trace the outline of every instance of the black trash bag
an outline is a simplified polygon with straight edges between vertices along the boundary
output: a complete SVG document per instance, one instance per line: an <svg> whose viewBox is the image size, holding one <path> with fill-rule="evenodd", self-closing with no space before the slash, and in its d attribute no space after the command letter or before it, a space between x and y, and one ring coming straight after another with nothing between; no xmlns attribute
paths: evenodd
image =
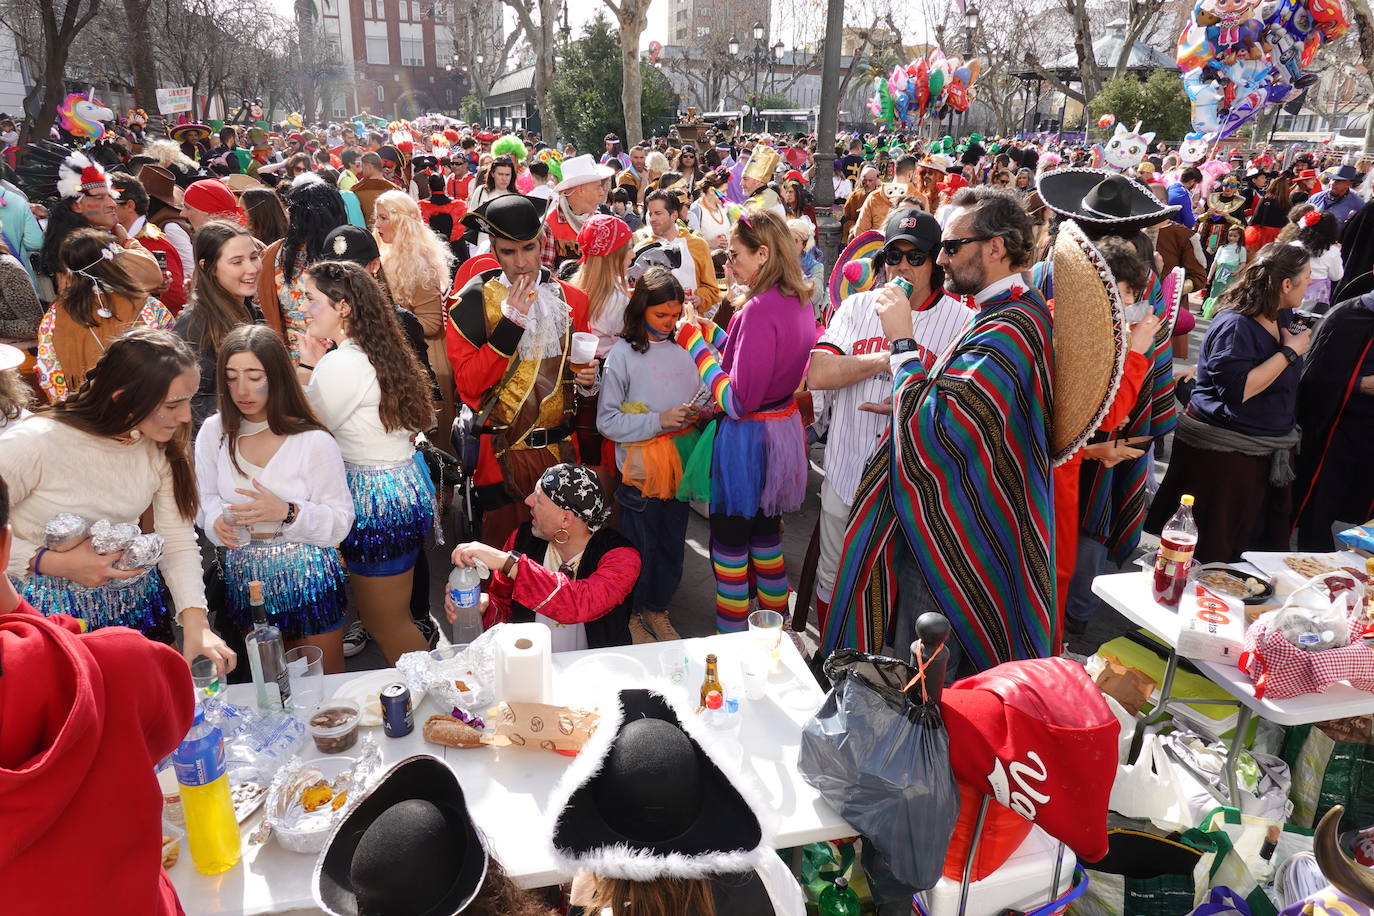
<svg viewBox="0 0 1374 916"><path fill-rule="evenodd" d="M885 872L911 892L930 888L939 880L959 810L959 795L949 758L949 738L941 717L937 690L927 702L913 703L903 691L918 669L897 659L840 648L825 662L825 673L834 684L820 709L803 729L799 759L799 772L873 847L877 855L875 880L884 885Z"/></svg>

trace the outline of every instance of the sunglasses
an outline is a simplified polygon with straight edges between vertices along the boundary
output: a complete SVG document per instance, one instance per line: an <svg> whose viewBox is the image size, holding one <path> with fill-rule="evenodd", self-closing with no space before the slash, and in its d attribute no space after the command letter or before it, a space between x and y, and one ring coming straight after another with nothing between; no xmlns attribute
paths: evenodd
<svg viewBox="0 0 1374 916"><path fill-rule="evenodd" d="M946 240L942 240L939 244L944 253L949 257L954 257L963 246L970 243L978 243L990 240L992 236L982 236L980 237L969 237Z"/></svg>
<svg viewBox="0 0 1374 916"><path fill-rule="evenodd" d="M916 267L923 265L928 257L925 253L915 250L900 251L894 249L882 253L882 262L889 266L897 266L904 260L910 265Z"/></svg>

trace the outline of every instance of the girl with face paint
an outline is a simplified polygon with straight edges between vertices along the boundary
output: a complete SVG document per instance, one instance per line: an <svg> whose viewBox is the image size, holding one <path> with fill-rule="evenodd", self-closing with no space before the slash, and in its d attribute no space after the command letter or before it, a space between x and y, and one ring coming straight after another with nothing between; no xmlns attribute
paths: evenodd
<svg viewBox="0 0 1374 916"><path fill-rule="evenodd" d="M309 644L322 649L326 673L343 672L344 575L336 546L349 532L355 515L339 446L314 413L298 381L286 346L274 330L260 324L238 326L227 333L218 353L216 377L220 411L205 420L196 439L196 473L200 496L198 523L217 550L226 585L224 609L231 626L246 632L253 625L247 583L261 580L270 621L281 629L288 648Z"/></svg>
<svg viewBox="0 0 1374 916"><path fill-rule="evenodd" d="M678 639L667 612L682 573L689 504L676 498L682 470L699 435L695 422L702 384L693 357L674 340L676 325L683 312L683 289L669 270L654 266L639 280L625 310L622 337L610 350L603 367L597 426L602 435L616 443L616 460L624 481L614 494L621 507L620 532L639 550L643 564L634 595L630 631L634 643Z"/></svg>

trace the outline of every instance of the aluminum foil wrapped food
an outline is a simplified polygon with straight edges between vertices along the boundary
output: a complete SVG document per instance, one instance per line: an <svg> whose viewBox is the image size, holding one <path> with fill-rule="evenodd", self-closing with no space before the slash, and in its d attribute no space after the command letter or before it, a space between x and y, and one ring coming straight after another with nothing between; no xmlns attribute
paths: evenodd
<svg viewBox="0 0 1374 916"><path fill-rule="evenodd" d="M141 532L137 525L126 523L113 523L107 520L99 520L90 525L90 537L93 549L99 554L104 555L124 551Z"/></svg>
<svg viewBox="0 0 1374 916"><path fill-rule="evenodd" d="M151 567L159 561L164 551L164 541L162 536L156 533L136 535L125 549L120 558L113 564L114 568L125 570L146 569Z"/></svg>
<svg viewBox="0 0 1374 916"><path fill-rule="evenodd" d="M87 537L90 526L85 519L72 513L64 513L55 514L44 526L44 544L47 549L57 552L64 552L75 548Z"/></svg>

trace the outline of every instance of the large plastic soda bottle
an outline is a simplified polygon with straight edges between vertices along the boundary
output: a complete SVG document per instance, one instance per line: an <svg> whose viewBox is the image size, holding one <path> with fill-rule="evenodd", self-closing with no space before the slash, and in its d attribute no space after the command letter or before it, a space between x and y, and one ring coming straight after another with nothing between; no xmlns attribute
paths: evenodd
<svg viewBox="0 0 1374 916"><path fill-rule="evenodd" d="M480 612L478 608L481 596L480 582L487 570L480 566L455 566L448 579L447 587L451 598L459 611L453 626L452 640L454 645L464 645L472 643L480 636L483 630Z"/></svg>
<svg viewBox="0 0 1374 916"><path fill-rule="evenodd" d="M224 759L223 737L218 727L205 721L203 708L197 706L191 729L173 756L186 824L188 846L196 869L205 874L220 874L240 862L241 852L239 829L232 802Z"/></svg>
<svg viewBox="0 0 1374 916"><path fill-rule="evenodd" d="M1181 499L1181 506L1165 525L1161 532L1160 543L1154 567L1152 593L1154 600L1161 605L1177 610L1184 591L1198 540L1198 530L1192 514L1193 496L1185 494Z"/></svg>
<svg viewBox="0 0 1374 916"><path fill-rule="evenodd" d="M848 885L847 879L839 875L831 885L822 890L818 900L818 908L820 916L861 916L861 902L859 897Z"/></svg>

